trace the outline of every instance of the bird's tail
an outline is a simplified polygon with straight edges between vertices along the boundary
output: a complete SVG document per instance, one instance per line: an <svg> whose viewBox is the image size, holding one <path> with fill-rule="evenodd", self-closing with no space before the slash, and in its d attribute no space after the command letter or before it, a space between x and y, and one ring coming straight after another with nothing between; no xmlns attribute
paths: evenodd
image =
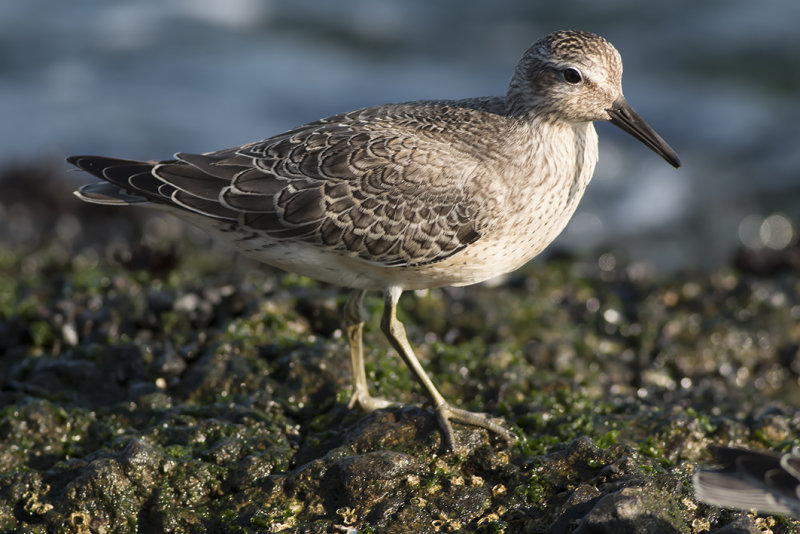
<svg viewBox="0 0 800 534"><path fill-rule="evenodd" d="M129 205L146 203L160 198L158 188L164 184L152 175L152 170L156 162L146 162L97 156L71 156L66 160L80 169L100 178L106 181L84 185L74 192L77 197L84 201L97 204L110 205Z"/></svg>

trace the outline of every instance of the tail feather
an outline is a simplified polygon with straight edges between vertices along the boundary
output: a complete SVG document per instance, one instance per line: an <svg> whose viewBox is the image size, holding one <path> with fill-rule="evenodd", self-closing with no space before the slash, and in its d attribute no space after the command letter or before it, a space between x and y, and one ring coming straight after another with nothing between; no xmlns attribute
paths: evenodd
<svg viewBox="0 0 800 534"><path fill-rule="evenodd" d="M132 198L139 198L139 203L148 200L156 202L165 200L158 192L158 187L162 182L150 174L156 163L97 156L70 156L67 161L79 168L115 186L120 190L118 195L129 203ZM101 195L115 196L113 189L105 188L99 188L96 192ZM88 188L88 192L94 192L94 188ZM95 198L89 194L89 198Z"/></svg>
<svg viewBox="0 0 800 534"><path fill-rule="evenodd" d="M220 191L231 184L231 179L225 180L209 174L203 169L184 163L168 163L158 165L152 170L153 178L161 183L168 183L174 187L199 198L215 202L219 202Z"/></svg>
<svg viewBox="0 0 800 534"><path fill-rule="evenodd" d="M84 185L74 193L80 199L91 203L117 206L121 205L148 204L199 213L216 219L236 221L239 214L221 204L218 199L220 192L229 182L204 172L189 164L176 160L158 162L152 161L147 162L98 156L70 156L66 161L83 170L105 181L99 183Z"/></svg>
<svg viewBox="0 0 800 534"><path fill-rule="evenodd" d="M129 194L119 187L114 184L107 182L99 182L82 186L74 192L75 196L86 202L97 204L118 206L123 205L130 205L148 203L147 199L141 196Z"/></svg>

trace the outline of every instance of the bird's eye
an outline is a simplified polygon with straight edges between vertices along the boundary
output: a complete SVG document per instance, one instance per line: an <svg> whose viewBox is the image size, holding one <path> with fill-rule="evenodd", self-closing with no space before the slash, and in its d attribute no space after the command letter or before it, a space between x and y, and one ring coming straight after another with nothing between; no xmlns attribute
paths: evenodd
<svg viewBox="0 0 800 534"><path fill-rule="evenodd" d="M569 67L563 70L563 76L565 81L571 84L576 84L582 82L582 76L579 70L573 67Z"/></svg>

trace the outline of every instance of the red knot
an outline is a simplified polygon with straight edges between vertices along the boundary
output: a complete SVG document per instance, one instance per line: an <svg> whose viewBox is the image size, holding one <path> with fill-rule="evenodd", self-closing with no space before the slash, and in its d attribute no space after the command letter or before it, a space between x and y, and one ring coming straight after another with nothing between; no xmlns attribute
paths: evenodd
<svg viewBox="0 0 800 534"><path fill-rule="evenodd" d="M783 454L760 452L737 448L712 446L708 449L722 466L719 470L699 470L693 477L694 489L697 500L717 506L747 510L757 510L763 513L771 513L800 518L800 450L795 449L792 453Z"/></svg>
<svg viewBox="0 0 800 534"><path fill-rule="evenodd" d="M442 397L416 357L395 313L402 291L474 284L516 269L541 252L565 227L590 181L599 154L593 121L610 121L644 143L676 168L680 165L677 155L627 103L621 90L622 62L617 50L602 37L582 31L558 31L534 43L520 59L505 96L401 103L370 107L322 119L257 142L205 154L177 153L174 160L145 162L94 156L71 156L68 162L106 181L81 187L75 195L88 202L110 205L144 205L163 209L204 229L266 264L354 290L343 309L351 356L353 391L349 406L371 411L395 404L370 395L364 369L362 330L365 318L361 303L366 290L383 291L385 305L380 327L424 390L438 419L448 449L456 448L451 421L482 427L511 440L515 436L490 416L453 407Z"/></svg>

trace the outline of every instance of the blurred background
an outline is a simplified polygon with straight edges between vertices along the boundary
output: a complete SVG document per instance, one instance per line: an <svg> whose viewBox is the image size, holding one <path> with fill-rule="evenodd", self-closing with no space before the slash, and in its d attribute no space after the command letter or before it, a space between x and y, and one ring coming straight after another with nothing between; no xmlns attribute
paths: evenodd
<svg viewBox="0 0 800 534"><path fill-rule="evenodd" d="M325 1L205 0L76 1L28 0L0 4L0 168L13 169L48 166L71 187L86 177L66 173L65 155L86 153L145 159L168 158L176 151L204 152L265 138L302 123L347 110L386 102L503 94L517 60L530 43L554 29L577 28L602 34L618 47L625 64L624 88L628 100L680 155L685 166L676 171L642 145L610 125L599 125L600 163L579 212L557 244L580 256L609 246L665 272L685 268L708 268L729 264L735 249L780 250L797 242L794 222L800 220L800 1L774 0L767 5L746 0L697 2L688 0L644 4L635 0L539 2L527 0L464 1L392 0ZM23 207L37 192L20 172L6 171L0 191L0 228L16 236L24 235ZM56 210L71 210L72 197Z"/></svg>

